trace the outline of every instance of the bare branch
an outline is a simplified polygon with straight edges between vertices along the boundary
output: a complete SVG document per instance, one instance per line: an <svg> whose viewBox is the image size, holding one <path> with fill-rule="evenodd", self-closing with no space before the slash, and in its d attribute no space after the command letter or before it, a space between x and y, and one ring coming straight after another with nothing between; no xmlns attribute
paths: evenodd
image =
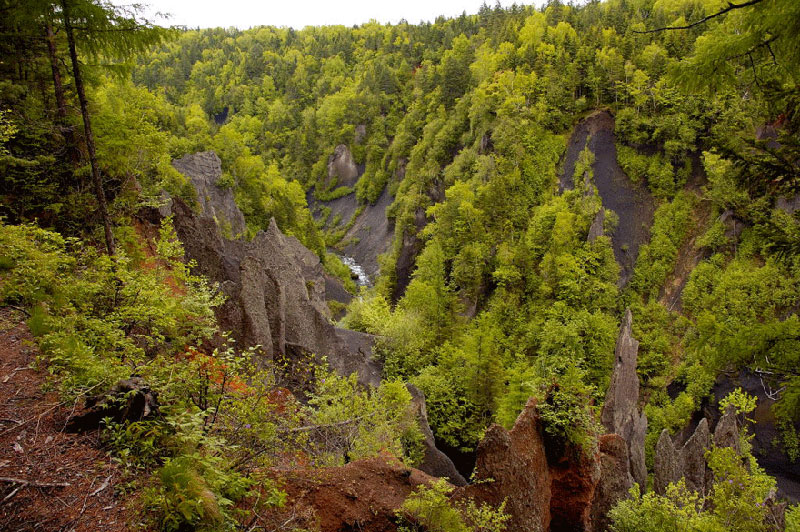
<svg viewBox="0 0 800 532"><path fill-rule="evenodd" d="M693 28L725 14L731 11L748 7L758 4L765 0L751 0L741 4L735 4L731 2L728 2L728 6L718 12L707 16L693 23L681 26L672 26L643 31L633 31L633 33L640 34L648 34L671 30L685 30Z"/></svg>

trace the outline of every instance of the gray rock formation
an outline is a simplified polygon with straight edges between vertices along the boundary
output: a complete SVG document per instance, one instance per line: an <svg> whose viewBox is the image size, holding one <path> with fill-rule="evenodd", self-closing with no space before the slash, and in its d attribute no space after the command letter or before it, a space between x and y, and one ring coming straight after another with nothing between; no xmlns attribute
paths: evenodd
<svg viewBox="0 0 800 532"><path fill-rule="evenodd" d="M604 234L605 209L601 207L595 216L589 230L587 238L587 242L594 242L598 238Z"/></svg>
<svg viewBox="0 0 800 532"><path fill-rule="evenodd" d="M329 157L328 164L328 184L335 179L338 186L354 186L359 176L358 168L348 147L343 144L339 144L335 149L333 154Z"/></svg>
<svg viewBox="0 0 800 532"><path fill-rule="evenodd" d="M246 226L244 217L235 202L234 195L232 189L218 187L218 181L222 175L221 162L214 151L206 151L201 153L190 154L173 161L173 167L188 178L196 190L202 213L216 220L222 229L224 234L235 237L245 232Z"/></svg>
<svg viewBox="0 0 800 532"><path fill-rule="evenodd" d="M618 434L607 434L600 436L598 443L600 472L599 480L595 489L591 512L591 523L593 532L602 532L608 530L610 525L609 511L620 501L628 497L628 491L632 486L633 480L629 472L629 462L626 442Z"/></svg>
<svg viewBox="0 0 800 532"><path fill-rule="evenodd" d="M698 425L693 434L684 445L680 453L680 459L682 463L682 472L686 482L687 487L701 494L705 494L708 485L707 480L709 476L709 471L706 463L705 456L706 451L711 448L711 436L707 421L704 417Z"/></svg>
<svg viewBox="0 0 800 532"><path fill-rule="evenodd" d="M424 393L411 383L406 385L412 396L412 404L424 438L424 453L423 462L417 468L433 477L447 478L451 484L458 486L464 486L468 483L457 470L451 459L436 447L433 433L428 422Z"/></svg>
<svg viewBox="0 0 800 532"><path fill-rule="evenodd" d="M800 194L790 198L787 198L782 196L777 198L775 204L776 208L781 210L790 215L794 215L798 211L800 210Z"/></svg>
<svg viewBox="0 0 800 532"><path fill-rule="evenodd" d="M360 383L378 385L380 378L380 366L372 357L373 336L338 328L329 321L330 314L325 299L326 278L318 257L293 237L283 235L273 220L267 230L259 233L252 242L223 238L214 220L207 216L195 214L182 200L174 199L171 206L175 230L184 247L187 258L196 260L198 273L219 284L227 301L215 310L220 328L231 331L238 347L261 346L263 357L284 356L293 359L312 354L318 357L326 357L329 365L345 376L357 371ZM151 221L157 224L160 214L151 213L156 219Z"/></svg>
<svg viewBox="0 0 800 532"><path fill-rule="evenodd" d="M704 495L710 484L710 471L706 463L705 454L711 447L711 436L707 420L703 417L691 436L682 447L677 448L667 430L662 431L655 450L654 471L654 490L660 494L664 494L669 483L675 483L684 477L687 488Z"/></svg>
<svg viewBox="0 0 800 532"><path fill-rule="evenodd" d="M741 453L739 438L739 427L735 409L731 404L727 409L725 413L718 422L714 432L714 444L718 447L732 447L737 453Z"/></svg>
<svg viewBox="0 0 800 532"><path fill-rule="evenodd" d="M655 492L660 495L665 495L668 484L678 482L683 475L681 466L678 461L678 454L668 430L664 429L661 433L657 442L654 459L654 483L653 487Z"/></svg>
<svg viewBox="0 0 800 532"><path fill-rule="evenodd" d="M365 138L367 133L367 129L365 124L360 124L355 127L354 136L354 142L357 144L361 144Z"/></svg>
<svg viewBox="0 0 800 532"><path fill-rule="evenodd" d="M647 424L646 415L638 411L639 391L639 379L636 371L639 342L632 335L632 312L627 308L615 348L615 365L603 408L601 414L601 421L608 432L618 434L627 442L632 475L635 481L643 488L646 480L646 471L644 455L644 440Z"/></svg>

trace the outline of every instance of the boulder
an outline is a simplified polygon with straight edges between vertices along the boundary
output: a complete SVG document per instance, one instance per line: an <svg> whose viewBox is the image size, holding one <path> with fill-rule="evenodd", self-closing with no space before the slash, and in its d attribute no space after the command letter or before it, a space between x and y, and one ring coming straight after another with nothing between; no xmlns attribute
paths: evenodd
<svg viewBox="0 0 800 532"><path fill-rule="evenodd" d="M417 467L423 472L434 477L445 478L452 484L456 486L465 486L467 483L463 476L459 473L450 458L436 447L434 436L428 421L424 393L411 383L406 385L412 396L412 403L419 426L424 438L424 453L423 462Z"/></svg>
<svg viewBox="0 0 800 532"><path fill-rule="evenodd" d="M84 411L70 418L66 427L67 431L74 432L80 432L99 428L103 419L110 418L117 423L125 421L135 422L152 417L158 413L157 393L151 390L148 384L141 377L133 377L119 382L104 394L88 398L85 403Z"/></svg>
<svg viewBox="0 0 800 532"><path fill-rule="evenodd" d="M600 469L599 480L596 486L591 511L591 523L593 532L603 532L609 529L610 521L608 513L618 502L626 498L633 483L629 470L629 463L627 445L623 438L616 434L601 435L598 441L599 456L598 460Z"/></svg>
<svg viewBox="0 0 800 532"><path fill-rule="evenodd" d="M236 204L232 188L221 188L218 183L222 175L221 162L215 151L206 151L201 153L190 154L173 161L173 167L189 179L197 192L198 200L203 214L216 220L222 229L223 233L232 236L238 236L246 231L246 225L244 217Z"/></svg>
<svg viewBox="0 0 800 532"><path fill-rule="evenodd" d="M551 476L546 457L544 441L535 399L531 397L510 432L498 425L491 425L478 447L475 474L476 482L462 490L462 495L472 497L479 502L485 502L496 508L506 500L506 510L511 517L507 524L506 532L533 532L550 530Z"/></svg>
<svg viewBox="0 0 800 532"><path fill-rule="evenodd" d="M628 308L625 313L615 349L615 364L605 401L601 414L601 422L608 432L620 435L627 443L633 479L643 488L646 484L646 474L644 446L647 424L646 415L638 411L639 393L639 379L636 371L639 342L632 335L632 313Z"/></svg>

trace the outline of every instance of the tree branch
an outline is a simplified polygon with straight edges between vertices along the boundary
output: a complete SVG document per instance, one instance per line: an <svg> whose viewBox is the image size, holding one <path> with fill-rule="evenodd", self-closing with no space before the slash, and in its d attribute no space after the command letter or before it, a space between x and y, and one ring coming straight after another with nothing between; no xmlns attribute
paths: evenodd
<svg viewBox="0 0 800 532"><path fill-rule="evenodd" d="M10 477L0 477L0 482L15 484L23 486L28 486L46 488L64 487L68 487L72 484L66 483L51 483L32 481Z"/></svg>
<svg viewBox="0 0 800 532"><path fill-rule="evenodd" d="M633 33L640 34L647 34L671 30L687 30L707 22L713 19L723 15L733 10L749 7L763 2L765 0L751 0L741 4L736 4L729 2L727 7L711 15L709 15L693 23L681 26L671 26L659 28L651 30L641 31L633 31Z"/></svg>

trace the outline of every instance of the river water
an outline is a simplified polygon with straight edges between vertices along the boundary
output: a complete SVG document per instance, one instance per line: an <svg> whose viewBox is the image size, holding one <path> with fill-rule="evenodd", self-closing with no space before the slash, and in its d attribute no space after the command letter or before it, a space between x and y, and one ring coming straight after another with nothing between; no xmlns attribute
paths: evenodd
<svg viewBox="0 0 800 532"><path fill-rule="evenodd" d="M356 276L355 281L358 286L371 286L371 282L363 267L355 261L352 257L341 255L340 258L345 265L350 269L352 273Z"/></svg>

